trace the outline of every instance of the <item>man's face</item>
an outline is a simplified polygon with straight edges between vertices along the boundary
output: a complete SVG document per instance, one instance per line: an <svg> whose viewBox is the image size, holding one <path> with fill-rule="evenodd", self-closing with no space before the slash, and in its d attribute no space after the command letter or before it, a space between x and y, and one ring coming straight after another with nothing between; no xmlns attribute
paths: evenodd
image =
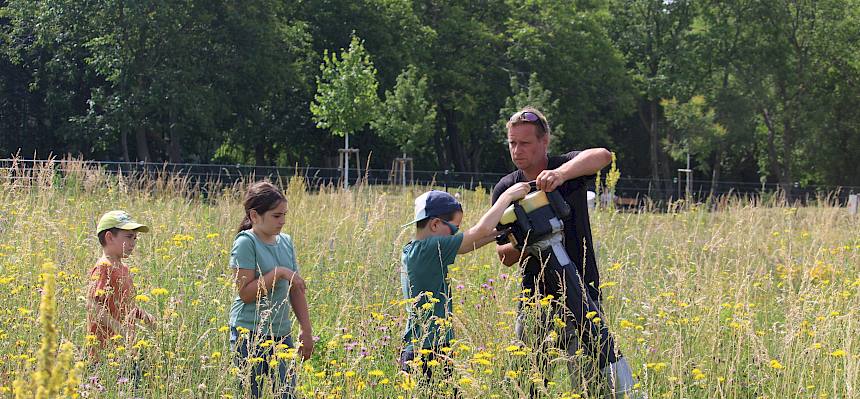
<svg viewBox="0 0 860 399"><path fill-rule="evenodd" d="M521 170L530 170L541 164L546 157L549 139L548 135L539 138L537 134L539 129L535 124L529 123L521 123L511 127L508 131L508 142L511 158L514 164Z"/></svg>

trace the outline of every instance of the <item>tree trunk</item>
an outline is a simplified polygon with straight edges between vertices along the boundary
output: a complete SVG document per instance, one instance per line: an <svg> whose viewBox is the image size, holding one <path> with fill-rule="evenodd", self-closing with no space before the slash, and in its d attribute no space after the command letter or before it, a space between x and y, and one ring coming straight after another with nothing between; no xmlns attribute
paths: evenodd
<svg viewBox="0 0 860 399"><path fill-rule="evenodd" d="M434 135L434 146L436 151L437 161L439 169L447 169L449 167L444 143L442 130L440 127L436 127Z"/></svg>
<svg viewBox="0 0 860 399"><path fill-rule="evenodd" d="M780 185L785 193L787 201L792 202L794 199L793 185L792 152L794 149L794 139L795 125L793 122L794 119L792 115L785 115L783 127L782 154L782 174L780 177ZM792 113L787 105L784 112Z"/></svg>
<svg viewBox="0 0 860 399"><path fill-rule="evenodd" d="M639 112L640 119L649 135L649 154L651 174L651 179L654 185L660 192L658 198L662 199L663 191L660 173L659 139L657 123L657 100L647 100L643 107L640 107Z"/></svg>
<svg viewBox="0 0 860 399"><path fill-rule="evenodd" d="M478 173L480 169L481 161L481 157L485 146L478 143L477 137L473 142L473 148L471 154L469 158L470 164L470 171L474 173Z"/></svg>
<svg viewBox="0 0 860 399"><path fill-rule="evenodd" d="M785 187L784 182L784 171L779 161L776 148L776 127L773 121L771 114L767 108L762 108L761 111L765 125L768 131L767 140L768 165L772 175L776 178L780 187L787 194L786 189L791 187Z"/></svg>
<svg viewBox="0 0 860 399"><path fill-rule="evenodd" d="M127 130L123 129L121 129L121 141L122 159L123 161L128 162L130 161L128 145L128 135Z"/></svg>
<svg viewBox="0 0 860 399"><path fill-rule="evenodd" d="M722 161L725 155L725 143L721 140L718 145L718 149L715 156L714 166L713 166L711 183L710 187L709 198L713 199L716 191L716 185L720 178Z"/></svg>
<svg viewBox="0 0 860 399"><path fill-rule="evenodd" d="M468 171L474 173L478 173L480 165L480 159L483 147L480 142L480 134L471 134L469 142L470 142L470 147L466 158ZM490 127L487 131L492 131Z"/></svg>
<svg viewBox="0 0 860 399"><path fill-rule="evenodd" d="M445 115L446 129L449 141L448 143L451 153L456 171L460 172L467 171L465 160L465 155L464 155L459 133L459 128L456 123L454 110L447 110L443 111Z"/></svg>
<svg viewBox="0 0 860 399"><path fill-rule="evenodd" d="M670 169L670 165L671 165L669 157L667 153L660 144L660 132L659 125L656 125L658 132L657 144L658 142L657 150L661 175L661 179L664 195L667 200L675 190L672 180L673 173ZM667 140L671 141L670 133L670 129L666 129ZM686 188L686 190L691 190L691 188Z"/></svg>
<svg viewBox="0 0 860 399"><path fill-rule="evenodd" d="M263 142L259 142L254 145L255 157L255 166L265 166L265 148Z"/></svg>
<svg viewBox="0 0 860 399"><path fill-rule="evenodd" d="M169 135L168 156L171 163L178 163L182 162L181 156L180 133L174 128L169 128Z"/></svg>
<svg viewBox="0 0 860 399"><path fill-rule="evenodd" d="M168 112L168 123L169 135L168 156L171 163L178 163L182 162L181 157L181 134L178 129L174 125L173 114L172 110Z"/></svg>
<svg viewBox="0 0 860 399"><path fill-rule="evenodd" d="M137 159L140 161L148 162L151 160L145 128L139 124L135 129L137 155Z"/></svg>

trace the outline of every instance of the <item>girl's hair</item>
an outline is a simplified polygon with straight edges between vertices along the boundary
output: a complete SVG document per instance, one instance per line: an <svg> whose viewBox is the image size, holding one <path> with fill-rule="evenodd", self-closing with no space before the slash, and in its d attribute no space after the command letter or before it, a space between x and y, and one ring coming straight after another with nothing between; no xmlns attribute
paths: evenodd
<svg viewBox="0 0 860 399"><path fill-rule="evenodd" d="M274 185L267 181L261 181L251 185L245 195L244 202L245 215L238 229L238 233L252 228L252 223L250 217L250 211L253 210L261 215L274 208L282 202L286 202L286 198Z"/></svg>

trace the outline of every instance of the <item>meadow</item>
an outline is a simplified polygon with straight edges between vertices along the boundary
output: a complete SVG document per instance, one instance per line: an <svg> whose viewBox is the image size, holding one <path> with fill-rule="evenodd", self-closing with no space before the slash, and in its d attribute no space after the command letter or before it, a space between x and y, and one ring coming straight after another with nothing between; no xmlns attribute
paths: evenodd
<svg viewBox="0 0 860 399"><path fill-rule="evenodd" d="M604 296L605 317L645 391L654 398L859 398L860 390L860 219L823 200L809 207L792 208L775 199L743 200L728 200L718 212L703 206L667 213L622 213L598 208L591 215ZM132 347L119 345L100 366L80 366L74 396L92 398L242 398L235 380L243 371L234 366L228 339L228 312L235 295L228 263L231 244L241 217L242 183L203 195L177 175L154 179L119 178L78 163L62 175L47 167L13 179L10 171L0 171L0 357L0 397L12 397L13 380L26 377L36 366L44 332L39 323L44 263L55 265L57 340L74 344L74 361L86 361L86 346L93 344L85 329L85 293L89 270L101 253L94 227L102 212L123 208L153 229L141 236L130 259L140 305L158 317L157 328L141 331ZM412 218L412 199L427 187L394 188L358 186L349 191L332 188L309 191L301 177L282 180L289 203L285 232L294 237L302 275L306 280L316 345L312 360L299 363L289 350L278 361L296 362L299 394L315 398L404 398L428 396L427 388L399 372L396 363L406 314L399 283L399 253L413 231L399 227ZM536 371L529 365L535 354L515 338L513 327L518 301L532 307L541 307L540 298L529 298L520 291L518 269L503 266L490 246L459 258L449 274L454 292L454 326L457 340L449 349L455 365L452 379L433 382L434 389L457 390L463 398L523 398ZM569 379L559 357L544 395L555 398L599 397L598 383L584 378ZM449 190L458 192L466 210L465 227L476 221L490 201L486 190ZM143 377L136 389L123 375L135 353L142 357Z"/></svg>

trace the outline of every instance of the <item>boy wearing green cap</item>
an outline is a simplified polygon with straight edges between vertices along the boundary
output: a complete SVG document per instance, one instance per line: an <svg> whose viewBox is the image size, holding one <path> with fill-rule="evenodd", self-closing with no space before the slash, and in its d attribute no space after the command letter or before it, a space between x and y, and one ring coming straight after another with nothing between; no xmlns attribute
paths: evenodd
<svg viewBox="0 0 860 399"><path fill-rule="evenodd" d="M97 235L103 253L89 273L90 278L87 293L87 319L88 333L96 340L95 344L90 346L89 354L92 361L98 361L98 352L113 338L121 336L126 343L134 343L136 321L141 320L150 326L156 321L153 316L137 306L135 302L135 291L129 267L121 260L130 255L134 249L138 233L150 231L148 227L135 221L124 211L115 210L106 213L100 218L97 229Z"/></svg>

